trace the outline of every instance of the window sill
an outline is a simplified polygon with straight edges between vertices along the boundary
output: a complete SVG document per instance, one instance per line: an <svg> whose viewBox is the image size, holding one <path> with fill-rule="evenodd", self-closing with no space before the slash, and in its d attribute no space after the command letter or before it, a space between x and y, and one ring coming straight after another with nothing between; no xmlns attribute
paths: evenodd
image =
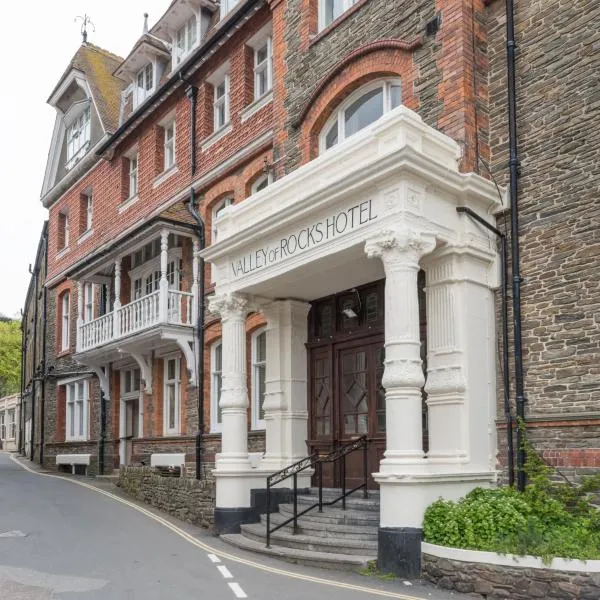
<svg viewBox="0 0 600 600"><path fill-rule="evenodd" d="M94 229L88 229L79 237L77 241L78 245L82 243L89 238L90 238L93 233Z"/></svg>
<svg viewBox="0 0 600 600"><path fill-rule="evenodd" d="M55 258L58 259L62 258L64 256L69 252L70 248L69 246L66 246L57 253Z"/></svg>
<svg viewBox="0 0 600 600"><path fill-rule="evenodd" d="M87 436L83 437L78 437L66 438L65 436L65 443L76 443L87 442L89 441Z"/></svg>
<svg viewBox="0 0 600 600"><path fill-rule="evenodd" d="M340 15L329 24L318 32L309 42L309 48L311 47L329 34L334 29L344 21L356 12L370 0L359 0L353 6Z"/></svg>
<svg viewBox="0 0 600 600"><path fill-rule="evenodd" d="M205 139L201 145L201 151L204 152L213 145L232 131L232 126L230 122L223 126Z"/></svg>
<svg viewBox="0 0 600 600"><path fill-rule="evenodd" d="M153 181L152 186L153 189L157 188L160 185L165 181L178 172L178 168L176 164L175 164L170 167L157 176Z"/></svg>
<svg viewBox="0 0 600 600"><path fill-rule="evenodd" d="M271 90L265 94L261 97L257 99L247 107L240 113L241 121L243 123L250 119L253 115L259 111L264 107L272 102L273 98L273 91Z"/></svg>
<svg viewBox="0 0 600 600"><path fill-rule="evenodd" d="M56 354L56 358L60 358L68 356L71 354L71 349L69 348L67 349L61 350Z"/></svg>
<svg viewBox="0 0 600 600"><path fill-rule="evenodd" d="M121 214L127 210L131 206L136 203L139 198L138 193L134 196L130 197L124 201L118 209L118 213Z"/></svg>

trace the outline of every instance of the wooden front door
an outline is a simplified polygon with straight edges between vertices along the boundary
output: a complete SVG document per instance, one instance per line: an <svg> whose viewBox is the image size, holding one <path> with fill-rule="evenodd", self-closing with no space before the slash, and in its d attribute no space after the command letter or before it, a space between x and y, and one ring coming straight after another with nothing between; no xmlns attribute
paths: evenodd
<svg viewBox="0 0 600 600"><path fill-rule="evenodd" d="M364 435L369 438L368 473L376 472L385 448L385 394L381 383L384 363L383 308L383 283L377 283L314 302L309 319L309 384L310 414L309 451L325 454ZM346 486L357 487L363 480L363 456L359 450L346 457ZM328 487L341 487L341 463L334 465L324 464L324 485ZM369 488L377 487L369 474Z"/></svg>

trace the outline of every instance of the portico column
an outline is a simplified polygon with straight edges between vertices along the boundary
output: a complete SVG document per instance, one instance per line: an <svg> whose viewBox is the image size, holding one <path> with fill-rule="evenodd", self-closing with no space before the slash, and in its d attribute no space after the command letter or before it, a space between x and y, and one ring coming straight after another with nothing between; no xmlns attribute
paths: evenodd
<svg viewBox="0 0 600 600"><path fill-rule="evenodd" d="M81 337L82 333L83 317L83 284L80 280L77 283L77 302L76 341L76 347L78 351L81 349L82 341Z"/></svg>
<svg viewBox="0 0 600 600"><path fill-rule="evenodd" d="M168 283L167 276L168 254L168 231L164 228L161 232L161 252L160 256L161 274L159 286L159 319L161 323L166 323L168 319Z"/></svg>
<svg viewBox="0 0 600 600"><path fill-rule="evenodd" d="M435 239L432 235L419 233L405 228L394 231L386 231L366 242L365 251L370 258L377 257L382 260L386 276L385 291L385 363L382 383L386 391L386 451L380 465L380 473L405 473L420 467L424 459L422 433L422 397L421 392L424 382L420 352L420 334L417 278L420 258L435 248Z"/></svg>
<svg viewBox="0 0 600 600"><path fill-rule="evenodd" d="M113 308L113 337L119 337L121 333L120 326L120 316L121 302L120 298L121 288L121 257L118 257L115 261L115 267L114 286L115 298Z"/></svg>
<svg viewBox="0 0 600 600"><path fill-rule="evenodd" d="M269 302L262 310L267 320L266 339L266 389L264 406L266 429L266 451L260 467L276 471L301 459L308 453L306 447L308 414L307 405L307 355L305 346L307 339L307 317L310 305L303 302L291 300Z"/></svg>

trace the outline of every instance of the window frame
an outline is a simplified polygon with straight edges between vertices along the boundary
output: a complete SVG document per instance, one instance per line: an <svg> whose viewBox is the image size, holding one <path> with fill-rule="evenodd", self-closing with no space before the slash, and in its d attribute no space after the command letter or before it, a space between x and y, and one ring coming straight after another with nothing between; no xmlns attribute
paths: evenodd
<svg viewBox="0 0 600 600"><path fill-rule="evenodd" d="M211 244L213 244L217 241L217 237L218 231L216 225L217 220L219 216L218 213L230 206L234 205L234 200L233 196L227 196L215 204L211 211Z"/></svg>
<svg viewBox="0 0 600 600"><path fill-rule="evenodd" d="M328 0L319 0L318 17L318 28L319 32L320 32L328 27L333 23L341 16L356 4L360 0L342 0L343 8L339 14L333 16L333 17L330 21L326 21L326 16L327 4Z"/></svg>
<svg viewBox="0 0 600 600"><path fill-rule="evenodd" d="M73 120L66 129L65 135L66 147L66 157L65 168L67 171L77 164L82 157L88 150L91 138L91 108L89 103Z"/></svg>
<svg viewBox="0 0 600 600"><path fill-rule="evenodd" d="M218 339L211 344L210 351L210 429L211 433L221 433L223 424L219 405L222 392L222 382L223 368L222 359L223 355L222 344L222 339ZM221 359L220 369L216 369L216 355L219 347L221 351L220 355ZM217 387L217 377L219 382ZM221 420L219 422L219 416L221 416Z"/></svg>
<svg viewBox="0 0 600 600"><path fill-rule="evenodd" d="M264 367L265 377L265 398L263 398L263 407L266 396L266 379L267 357L267 350L266 346L267 342L266 335L267 329L265 325L251 333L251 421L253 430L264 430L266 427L265 419L260 419L260 389L258 385L259 381L259 370ZM258 360L258 338L263 335L265 336L265 358L262 362Z"/></svg>
<svg viewBox="0 0 600 600"><path fill-rule="evenodd" d="M66 397L65 404L65 441L87 441L89 434L89 419L90 383L89 377L68 382L64 384ZM83 394L80 400L78 395L79 385L82 385ZM78 424L80 425L79 432L76 433Z"/></svg>
<svg viewBox="0 0 600 600"><path fill-rule="evenodd" d="M178 30L174 33L173 40L173 67L176 68L182 63L199 44L201 31L200 32L201 15L193 13ZM180 35L183 31L184 48L180 48ZM190 33L194 30L194 41L190 43ZM195 22L193 27L188 26L193 19Z"/></svg>
<svg viewBox="0 0 600 600"><path fill-rule="evenodd" d="M163 159L163 164L164 172L168 171L176 166L176 148L175 144L176 136L176 129L175 118L163 126L163 150L164 154ZM168 161L168 156L171 156L171 162ZM171 136L169 138L169 132L171 132Z"/></svg>
<svg viewBox="0 0 600 600"><path fill-rule="evenodd" d="M94 319L95 299L95 289L94 284L90 282L86 282L83 286L83 322L88 323Z"/></svg>
<svg viewBox="0 0 600 600"><path fill-rule="evenodd" d="M6 411L2 411L0 414L0 439L2 440L6 440Z"/></svg>
<svg viewBox="0 0 600 600"><path fill-rule="evenodd" d="M227 72L214 84L213 103L213 131L215 133L226 127L230 121L230 80L229 73ZM218 125L218 115L222 104L224 107L224 121ZM224 84L224 94L221 96L217 96L219 88Z"/></svg>
<svg viewBox="0 0 600 600"><path fill-rule="evenodd" d="M263 174L256 179L253 183L251 187L251 196L261 191L267 187L272 184L273 180L271 172ZM260 187L260 186L266 182L266 186Z"/></svg>
<svg viewBox="0 0 600 600"><path fill-rule="evenodd" d="M6 440L12 440L16 439L16 408L6 409L7 420L6 427L7 431L7 435Z"/></svg>
<svg viewBox="0 0 600 600"><path fill-rule="evenodd" d="M60 352L67 352L70 348L70 308L71 304L70 297L70 291L66 291L60 296L61 306L61 339Z"/></svg>
<svg viewBox="0 0 600 600"><path fill-rule="evenodd" d="M163 395L163 436L175 436L180 435L181 427L181 358L173 356L165 356L163 359L164 376ZM174 427L169 427L169 397L168 392L169 388L174 388L174 395L173 399L175 404L174 410L175 420ZM169 362L175 361L175 375L173 379L169 379Z"/></svg>
<svg viewBox="0 0 600 600"><path fill-rule="evenodd" d="M85 224L86 226L82 234L84 234L92 230L93 222L93 195L91 191L89 191L82 194L82 199L86 199L83 203L85 205L81 207L85 209Z"/></svg>
<svg viewBox="0 0 600 600"><path fill-rule="evenodd" d="M142 389L141 370L139 367L129 367L120 370L120 400L129 399L134 399L139 398ZM126 388L127 375L129 375L130 387L129 391ZM136 381L140 385L136 388ZM138 376L136 379L136 372Z"/></svg>
<svg viewBox="0 0 600 600"><path fill-rule="evenodd" d="M392 105L392 96L391 91L393 87L400 87L400 107L402 104L402 81L399 77L393 78L389 77L372 81L360 87L349 95L341 104L337 106L322 128L319 134L319 154L329 151L343 143L361 131L379 120L379 119L361 129L349 136L345 136L345 113L347 109L363 96L379 88L383 88L383 112L382 117L393 110ZM338 139L336 143L328 149L326 146L326 138L331 129L337 122L338 132Z"/></svg>
<svg viewBox="0 0 600 600"><path fill-rule="evenodd" d="M233 9L239 2L241 0L221 0L220 5L220 20L223 20Z"/></svg>
<svg viewBox="0 0 600 600"><path fill-rule="evenodd" d="M148 99L154 92L156 88L156 70L154 61L151 61L139 70L137 72L133 83L135 91L134 97L135 99L135 109ZM151 75L152 83L151 87L148 87L148 81ZM140 76L142 76L142 86L139 85Z"/></svg>
<svg viewBox="0 0 600 600"><path fill-rule="evenodd" d="M270 93L273 87L273 66L272 43L272 36L268 35L261 43L256 45L254 49L254 100L257 101ZM259 92L259 88L258 84L259 78L263 71L266 71L267 83L267 88L261 95ZM259 63L258 58L259 51L263 49L266 44L267 50L267 57Z"/></svg>
<svg viewBox="0 0 600 600"><path fill-rule="evenodd" d="M62 246L58 248L59 252L66 250L69 246L70 239L69 230L69 214L68 210L58 212L58 217L59 237L62 232Z"/></svg>
<svg viewBox="0 0 600 600"><path fill-rule="evenodd" d="M138 152L129 157L129 171L128 175L129 179L129 187L128 200L138 195L138 187L139 183L138 178Z"/></svg>

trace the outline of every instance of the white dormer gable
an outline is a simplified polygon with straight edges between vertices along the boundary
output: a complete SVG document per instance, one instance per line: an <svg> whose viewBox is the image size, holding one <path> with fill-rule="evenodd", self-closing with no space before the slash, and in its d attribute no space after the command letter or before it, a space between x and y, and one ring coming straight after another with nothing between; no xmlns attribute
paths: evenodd
<svg viewBox="0 0 600 600"><path fill-rule="evenodd" d="M73 68L57 88L47 102L56 109L56 115L55 124L43 183L42 196L70 171L89 151L92 141L92 131L93 127L98 133L100 138L105 133L103 124L97 115L94 99L84 73Z"/></svg>
<svg viewBox="0 0 600 600"><path fill-rule="evenodd" d="M218 9L218 4L209 0L175 0L149 33L171 44L171 71L175 71L192 53L202 42L210 25L211 14Z"/></svg>

